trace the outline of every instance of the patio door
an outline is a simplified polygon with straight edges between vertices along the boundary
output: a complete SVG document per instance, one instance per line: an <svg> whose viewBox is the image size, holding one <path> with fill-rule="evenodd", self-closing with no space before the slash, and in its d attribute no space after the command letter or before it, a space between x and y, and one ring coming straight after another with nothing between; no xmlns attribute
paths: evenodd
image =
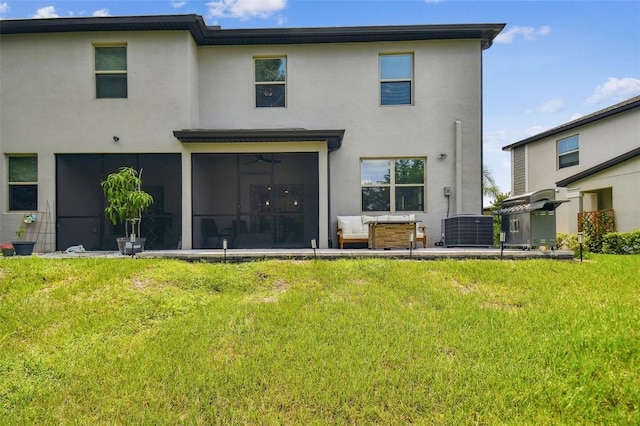
<svg viewBox="0 0 640 426"><path fill-rule="evenodd" d="M247 248L272 248L274 243L274 221L273 178L272 174L245 174L241 172L238 177L239 184L237 198L238 202L237 211L237 218L232 223L234 239L234 247Z"/></svg>
<svg viewBox="0 0 640 426"><path fill-rule="evenodd" d="M193 248L221 248L221 241L227 239L229 248L295 248L308 247L310 239L318 237L319 203L318 153L284 153L224 154L208 153L192 155L193 203ZM213 228L215 235L210 234Z"/></svg>

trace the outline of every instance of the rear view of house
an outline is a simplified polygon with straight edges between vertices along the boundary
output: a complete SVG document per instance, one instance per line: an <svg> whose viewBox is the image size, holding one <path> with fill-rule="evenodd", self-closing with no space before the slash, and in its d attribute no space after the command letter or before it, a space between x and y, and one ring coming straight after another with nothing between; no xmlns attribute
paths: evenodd
<svg viewBox="0 0 640 426"><path fill-rule="evenodd" d="M0 147L2 153L0 239L7 242L25 215L35 213L45 232L39 233L39 251L60 250L80 244L90 250L115 250L115 238L124 232L106 219L100 181L123 165L143 170L143 186L156 200L143 218L143 234L147 239L147 249L220 247L222 239L237 248L304 248L315 238L320 248L335 245L337 215L410 213L423 223L431 243L439 239L441 219L449 213L480 213L482 206L481 183L482 143L482 54L505 25L483 24L226 30L206 25L199 15L165 16L78 18L3 21L0 27L1 104Z"/></svg>

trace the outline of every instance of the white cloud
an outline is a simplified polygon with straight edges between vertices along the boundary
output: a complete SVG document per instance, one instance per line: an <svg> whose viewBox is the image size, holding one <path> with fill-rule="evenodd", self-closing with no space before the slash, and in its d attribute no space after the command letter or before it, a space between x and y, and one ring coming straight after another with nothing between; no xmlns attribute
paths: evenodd
<svg viewBox="0 0 640 426"><path fill-rule="evenodd" d="M425 0L426 3L433 4L442 2L444 0Z"/></svg>
<svg viewBox="0 0 640 426"><path fill-rule="evenodd" d="M35 15L31 16L31 18L35 19L52 18L56 18L60 16L55 12L55 7L53 6L47 6L37 10Z"/></svg>
<svg viewBox="0 0 640 426"><path fill-rule="evenodd" d="M171 3L171 5L172 7L177 9L182 7L186 5L187 2L186 1L172 0Z"/></svg>
<svg viewBox="0 0 640 426"><path fill-rule="evenodd" d="M564 100L561 98L553 98L538 105L536 112L546 114L551 114L559 111L564 108L565 104Z"/></svg>
<svg viewBox="0 0 640 426"><path fill-rule="evenodd" d="M537 29L533 27L529 26L525 27L515 26L510 28L506 31L500 34L495 38L494 42L508 44L512 43L517 36L522 36L525 40L529 41L536 40L537 36L545 36L551 33L551 28L548 26L542 26Z"/></svg>
<svg viewBox="0 0 640 426"><path fill-rule="evenodd" d="M620 79L612 77L610 77L605 84L596 87L593 95L588 98L586 102L591 105L602 103L610 103L612 104L635 96L640 95L640 79L632 78L629 77Z"/></svg>
<svg viewBox="0 0 640 426"><path fill-rule="evenodd" d="M104 9L100 9L93 12L92 16L97 17L101 17L110 16L109 11L107 8L102 8Z"/></svg>
<svg viewBox="0 0 640 426"><path fill-rule="evenodd" d="M5 3L0 3L0 14L3 14L9 11L10 8L9 7L8 3L4 2Z"/></svg>
<svg viewBox="0 0 640 426"><path fill-rule="evenodd" d="M249 19L253 17L263 18L267 18L279 11L285 8L287 4L287 0L218 0L207 3L210 17Z"/></svg>

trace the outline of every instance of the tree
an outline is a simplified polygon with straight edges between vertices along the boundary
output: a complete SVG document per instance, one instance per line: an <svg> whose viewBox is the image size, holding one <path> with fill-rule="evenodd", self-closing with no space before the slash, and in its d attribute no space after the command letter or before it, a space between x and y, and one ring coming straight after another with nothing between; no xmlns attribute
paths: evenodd
<svg viewBox="0 0 640 426"><path fill-rule="evenodd" d="M497 199L500 194L500 190L496 183L491 171L486 164L483 164L482 169L482 192L484 196L491 197Z"/></svg>

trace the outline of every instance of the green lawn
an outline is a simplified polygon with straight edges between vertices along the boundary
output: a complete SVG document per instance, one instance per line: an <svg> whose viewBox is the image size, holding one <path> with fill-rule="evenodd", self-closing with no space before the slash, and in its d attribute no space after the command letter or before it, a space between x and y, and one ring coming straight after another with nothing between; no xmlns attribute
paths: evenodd
<svg viewBox="0 0 640 426"><path fill-rule="evenodd" d="M640 424L640 256L590 255L585 262L542 260L504 261L418 261L396 260L274 261L234 264L187 263L173 260L0 258L0 424L410 424Z"/></svg>

